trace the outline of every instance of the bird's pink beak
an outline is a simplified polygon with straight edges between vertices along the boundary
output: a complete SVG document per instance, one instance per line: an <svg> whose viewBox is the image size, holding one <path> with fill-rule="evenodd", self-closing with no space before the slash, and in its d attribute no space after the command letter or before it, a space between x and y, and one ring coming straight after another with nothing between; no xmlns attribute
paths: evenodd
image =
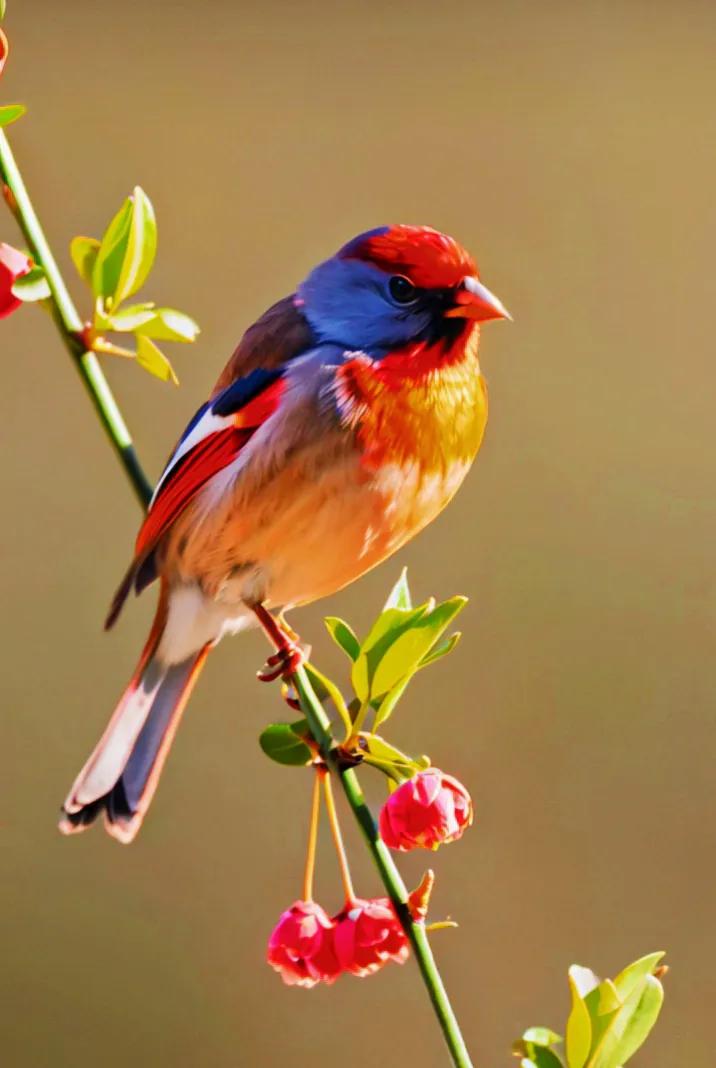
<svg viewBox="0 0 716 1068"><path fill-rule="evenodd" d="M461 317L481 321L485 321L504 318L512 321L512 317L498 298L474 276L466 276L457 291L455 298L455 306L444 313L448 317Z"/></svg>

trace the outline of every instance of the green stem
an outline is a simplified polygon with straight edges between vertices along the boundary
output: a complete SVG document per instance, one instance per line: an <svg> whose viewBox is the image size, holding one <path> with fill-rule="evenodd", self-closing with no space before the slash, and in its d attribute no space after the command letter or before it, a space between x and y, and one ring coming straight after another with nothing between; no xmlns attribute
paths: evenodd
<svg viewBox="0 0 716 1068"><path fill-rule="evenodd" d="M293 681L311 732L329 768L339 776L347 800L360 827L374 862L406 934L410 940L423 979L439 1022L455 1068L472 1068L472 1063L444 985L435 961L424 924L414 921L408 906L408 891L388 849L380 837L374 819L366 803L355 769L342 767L338 748L333 735L330 721L311 686L305 670L302 666L294 674Z"/></svg>
<svg viewBox="0 0 716 1068"><path fill-rule="evenodd" d="M142 507L146 507L152 495L152 487L142 468L133 445L131 437L106 378L94 353L86 350L81 338L83 323L74 305L44 234L4 131L0 130L0 178L9 189L16 206L16 216L34 261L43 268L51 291L52 314L63 341L79 372L113 448L123 466Z"/></svg>

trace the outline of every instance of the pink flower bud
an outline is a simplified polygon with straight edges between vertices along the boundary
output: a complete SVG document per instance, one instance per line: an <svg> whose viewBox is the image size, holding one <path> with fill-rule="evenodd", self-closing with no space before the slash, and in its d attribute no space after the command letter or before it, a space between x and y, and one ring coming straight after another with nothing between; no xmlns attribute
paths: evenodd
<svg viewBox="0 0 716 1068"><path fill-rule="evenodd" d="M340 965L343 969L361 977L369 975L379 970L389 959L403 964L409 954L408 941L389 898L368 899L356 899L337 917L334 938L335 951Z"/></svg>
<svg viewBox="0 0 716 1068"><path fill-rule="evenodd" d="M311 988L320 982L333 983L341 971L334 949L334 923L321 906L313 902L296 901L280 918L270 937L267 953L267 962L279 973L285 984Z"/></svg>
<svg viewBox="0 0 716 1068"><path fill-rule="evenodd" d="M6 62L9 50L9 46L7 38L0 28L0 74L1 74Z"/></svg>
<svg viewBox="0 0 716 1068"><path fill-rule="evenodd" d="M32 260L14 248L6 244L0 243L0 318L7 317L20 306L22 302L12 294L12 287L16 280L29 272L32 267Z"/></svg>
<svg viewBox="0 0 716 1068"><path fill-rule="evenodd" d="M407 851L417 848L428 848L435 849L440 845L457 840L472 822L473 816L472 801L466 789L459 781L435 768L429 768L400 785L390 796L381 810L379 824L381 837L389 847L396 850Z"/></svg>

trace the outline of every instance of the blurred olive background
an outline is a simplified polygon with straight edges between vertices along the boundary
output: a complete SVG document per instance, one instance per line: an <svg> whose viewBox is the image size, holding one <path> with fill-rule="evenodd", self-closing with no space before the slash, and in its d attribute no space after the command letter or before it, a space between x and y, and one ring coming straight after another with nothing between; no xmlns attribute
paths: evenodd
<svg viewBox="0 0 716 1068"><path fill-rule="evenodd" d="M346 668L322 629L323 613L343 614L364 631L404 562L417 596L469 594L462 646L451 660L422 675L391 725L391 738L460 776L475 793L477 825L457 847L400 862L413 883L429 862L439 870L433 915L458 917L460 930L435 935L435 948L478 1066L508 1065L510 1041L528 1024L563 1025L568 1009L566 969L575 960L608 975L647 950L668 949L671 969L663 1018L635 1065L711 1065L714 931L713 681L714 601L714 213L716 8L711 3L456 4L122 3L11 1L5 27L13 45L1 99L24 99L31 110L10 136L44 224L69 276L68 240L77 233L98 234L136 182L149 191L159 215L160 253L149 296L191 312L204 328L196 347L170 347L183 385L174 391L126 363L107 361L107 371L153 477L247 324L353 233L390 221L426 222L451 232L477 253L484 279L510 306L516 323L487 325L481 353L490 388L491 422L479 463L453 505L414 545L352 588L293 617L322 667L338 674ZM259 635L224 643L212 658L185 719L149 820L134 846L122 849L100 831L66 841L55 830L56 811L133 668L153 611L153 592L130 606L115 633L102 635L102 615L128 559L139 518L137 506L48 318L27 308L2 324L3 661L0 1057L11 1068L122 1066L444 1065L441 1039L413 964L310 993L286 989L263 962L265 940L278 914L300 893L309 776L266 762L255 741L263 724L286 716L277 690L254 682L267 647ZM340 904L334 859L323 841L318 887L328 909ZM380 890L354 829L345 821L360 892ZM4 214L0 239L21 243L9 214ZM85 313L88 295L71 279Z"/></svg>

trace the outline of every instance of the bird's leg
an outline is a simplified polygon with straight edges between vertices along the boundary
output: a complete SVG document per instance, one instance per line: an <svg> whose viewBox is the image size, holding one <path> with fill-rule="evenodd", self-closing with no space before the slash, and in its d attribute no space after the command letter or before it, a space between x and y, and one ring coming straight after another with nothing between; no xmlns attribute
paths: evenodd
<svg viewBox="0 0 716 1068"><path fill-rule="evenodd" d="M305 660L304 652L298 644L296 634L281 621L277 620L262 604L256 604L251 607L267 637L276 650L275 654L268 657L266 667L256 675L260 681L270 682L282 677L290 676Z"/></svg>

